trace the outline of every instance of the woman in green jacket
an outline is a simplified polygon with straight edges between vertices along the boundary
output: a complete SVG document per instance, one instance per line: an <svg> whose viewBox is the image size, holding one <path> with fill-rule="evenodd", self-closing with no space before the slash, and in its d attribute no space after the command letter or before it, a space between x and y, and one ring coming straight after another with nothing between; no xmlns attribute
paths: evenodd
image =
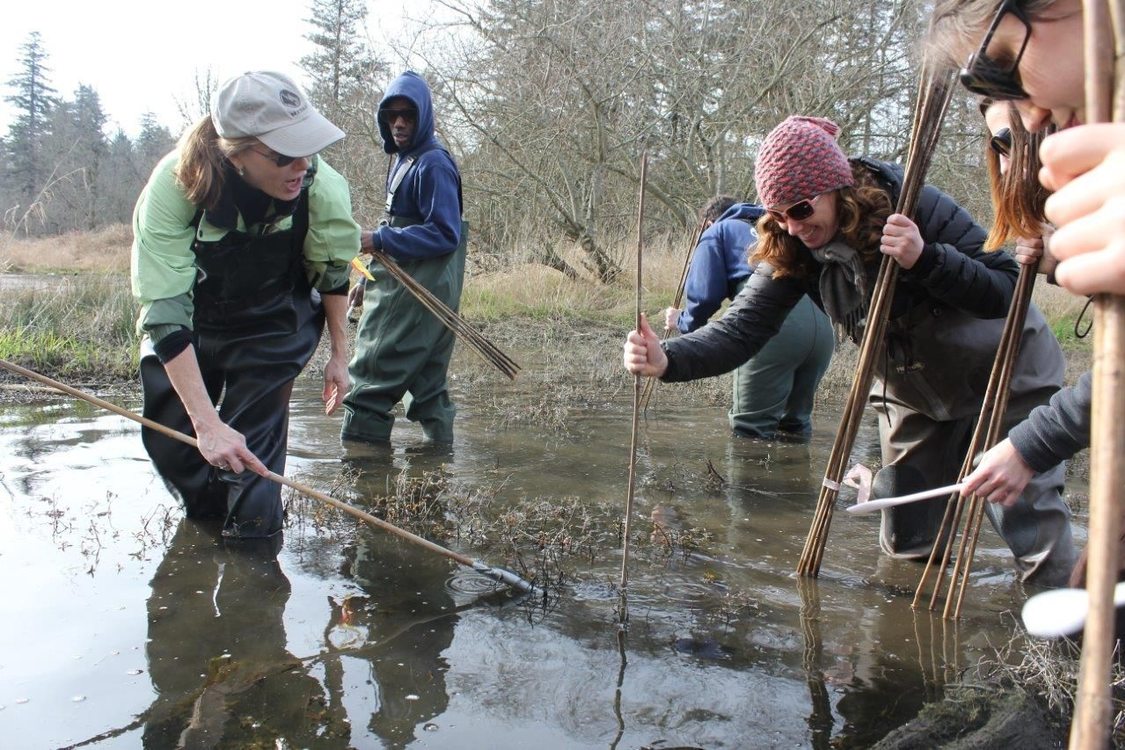
<svg viewBox="0 0 1125 750"><path fill-rule="evenodd" d="M342 138L344 133L318 113L292 79L271 71L241 74L223 84L212 99L212 112L185 134L175 151L159 162L136 204L131 286L141 309L137 327L143 336L141 367L145 417L198 438L198 450L146 428L142 434L145 447L171 491L182 499L189 518L221 518L224 537L271 537L282 530L281 487L265 478L269 471L284 473L288 425L288 404L293 382L316 350L326 319L331 341L331 356L325 368L323 396L328 413L334 411L347 388L346 298L349 262L358 250L359 230L352 217L348 184L316 154Z"/></svg>

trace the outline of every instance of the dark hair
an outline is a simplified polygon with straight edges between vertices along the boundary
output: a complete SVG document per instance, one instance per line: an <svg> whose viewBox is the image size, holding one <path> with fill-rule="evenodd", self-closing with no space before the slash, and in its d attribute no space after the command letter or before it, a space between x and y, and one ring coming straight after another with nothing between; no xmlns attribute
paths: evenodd
<svg viewBox="0 0 1125 750"><path fill-rule="evenodd" d="M838 231L846 243L859 252L865 264L878 257L883 227L887 218L893 211L891 197L886 188L880 185L868 168L853 162L851 166L856 185L841 188L835 191L837 198ZM768 262L777 277L792 276L803 279L814 272L816 265L808 251L800 240L792 236L766 213L757 222L758 241L750 263Z"/></svg>
<svg viewBox="0 0 1125 750"><path fill-rule="evenodd" d="M719 194L708 200L699 210L699 220L703 223L716 221L732 206L739 202L735 197L724 194Z"/></svg>

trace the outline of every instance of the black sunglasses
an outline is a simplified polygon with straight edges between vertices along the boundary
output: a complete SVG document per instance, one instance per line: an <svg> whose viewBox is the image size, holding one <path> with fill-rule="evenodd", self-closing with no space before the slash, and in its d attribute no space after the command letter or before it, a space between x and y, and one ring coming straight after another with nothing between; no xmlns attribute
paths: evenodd
<svg viewBox="0 0 1125 750"><path fill-rule="evenodd" d="M802 221L808 219L816 211L812 203L820 197L819 195L811 199L803 200L796 203L782 211L767 208L767 212L772 219L779 224L784 224L788 218L797 221Z"/></svg>
<svg viewBox="0 0 1125 750"><path fill-rule="evenodd" d="M259 150L255 148L251 148L251 150L276 164L276 166L280 168L288 166L301 157L286 156L273 151L265 152Z"/></svg>
<svg viewBox="0 0 1125 750"><path fill-rule="evenodd" d="M390 124L400 117L412 121L416 121L418 113L416 109L412 108L402 108L398 109L385 109L380 111L380 115L384 122Z"/></svg>
<svg viewBox="0 0 1125 750"><path fill-rule="evenodd" d="M1002 157L1006 157L1010 156L1012 141L1012 136L1009 128L1003 128L998 131L990 138L989 145L993 152Z"/></svg>
<svg viewBox="0 0 1125 750"><path fill-rule="evenodd" d="M978 50L972 54L960 73L960 81L970 92L996 100L1017 100L1029 98L1027 92L1023 89L1018 67L1029 41L1032 27L1030 21L1019 4L1020 0L1004 0L998 8L995 16L984 37ZM1010 65L988 56L988 47L1004 16L1010 13L1023 24L1025 32L1022 44Z"/></svg>

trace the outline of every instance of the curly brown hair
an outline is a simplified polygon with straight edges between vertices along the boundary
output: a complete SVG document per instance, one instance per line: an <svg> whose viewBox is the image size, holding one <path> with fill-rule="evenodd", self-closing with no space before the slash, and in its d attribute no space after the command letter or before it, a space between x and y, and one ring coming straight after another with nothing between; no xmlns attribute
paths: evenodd
<svg viewBox="0 0 1125 750"><path fill-rule="evenodd" d="M887 218L893 211L891 197L886 188L879 184L870 170L860 163L852 162L851 166L856 185L838 189L838 235L850 246L858 250L865 264L878 258L883 227ZM816 272L816 264L808 250L799 239L788 234L785 226L779 224L766 213L757 222L758 240L750 260L751 266L765 261L773 268L775 277L791 276L804 279Z"/></svg>

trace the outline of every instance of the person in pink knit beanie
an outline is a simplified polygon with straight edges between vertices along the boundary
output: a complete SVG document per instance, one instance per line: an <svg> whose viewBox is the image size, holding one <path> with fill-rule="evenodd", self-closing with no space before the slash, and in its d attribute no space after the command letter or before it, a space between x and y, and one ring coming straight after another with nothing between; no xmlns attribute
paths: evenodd
<svg viewBox="0 0 1125 750"><path fill-rule="evenodd" d="M645 322L625 340L623 362L630 372L677 382L714 376L738 367L775 335L791 309L806 294L830 316L842 339L862 340L872 291L883 260L899 264L886 337L881 343L869 402L877 411L883 467L875 477L876 497L904 494L956 482L981 406L1017 278L1017 263L1004 252L984 253L985 231L948 195L924 185L913 217L895 212L904 179L901 166L865 157L849 159L837 141L838 125L824 118L795 116L785 119L764 138L756 160L755 181L760 203L768 210L757 224L758 240L750 261L758 267L722 318L683 336L662 342ZM1019 578L1058 586L1066 580L1075 559L1069 511L1061 496L1065 471L1060 467L1036 476L1012 508L988 504L989 518L1013 553ZM1032 307L1025 324L1003 430L1020 422L1061 387L1065 368L1061 348L1040 312ZM927 559L938 535L947 497L884 509L879 538L883 551L894 558Z"/></svg>

